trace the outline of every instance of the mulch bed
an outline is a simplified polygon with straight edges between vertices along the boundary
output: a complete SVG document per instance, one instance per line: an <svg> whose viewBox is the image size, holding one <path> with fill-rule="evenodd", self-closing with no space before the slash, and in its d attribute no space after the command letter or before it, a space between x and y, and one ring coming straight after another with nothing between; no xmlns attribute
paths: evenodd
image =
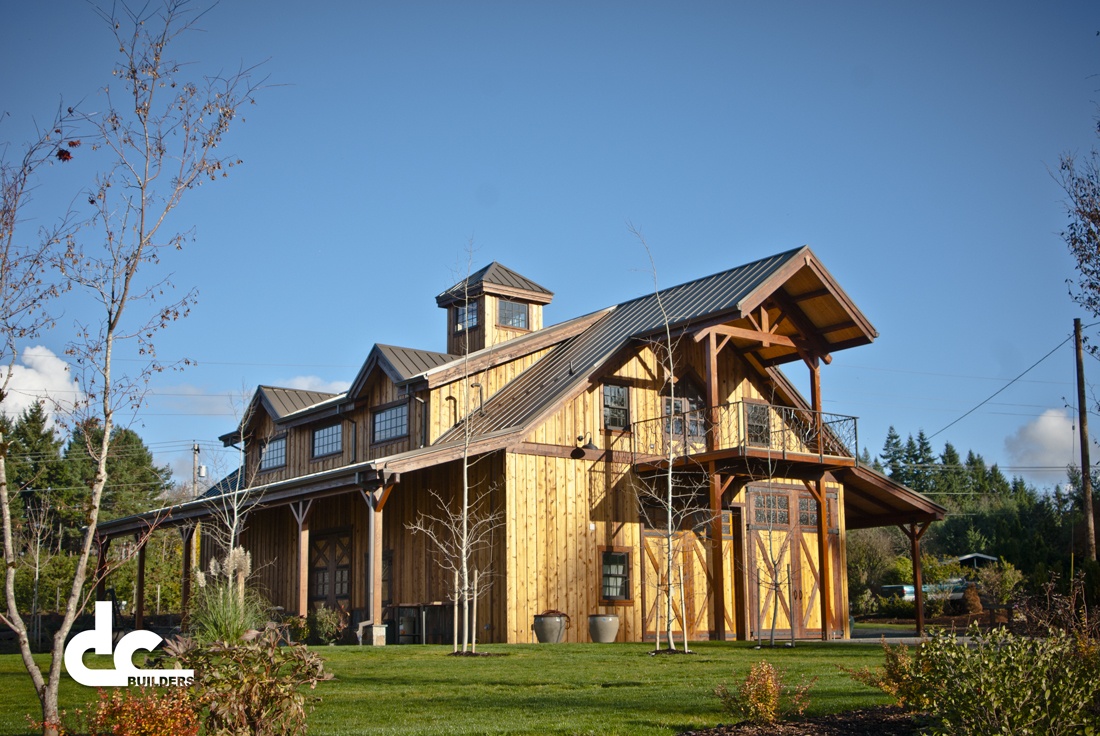
<svg viewBox="0 0 1100 736"><path fill-rule="evenodd" d="M829 715L807 718L795 721L785 721L769 725L743 723L734 725L720 725L714 728L684 732L681 736L837 736L845 735L864 736L914 736L921 732L914 716L897 706L881 706Z"/></svg>

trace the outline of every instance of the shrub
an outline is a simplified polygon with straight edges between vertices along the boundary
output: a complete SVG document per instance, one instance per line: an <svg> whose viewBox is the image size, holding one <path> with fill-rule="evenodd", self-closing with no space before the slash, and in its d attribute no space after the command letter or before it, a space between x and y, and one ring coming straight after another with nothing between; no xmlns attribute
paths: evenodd
<svg viewBox="0 0 1100 736"><path fill-rule="evenodd" d="M983 590L993 603L1000 605L1006 605L1011 601L1017 589L1023 580L1023 574L1011 564L1002 559L999 564L982 567L977 574Z"/></svg>
<svg viewBox="0 0 1100 736"><path fill-rule="evenodd" d="M182 666L195 669L195 688L203 694L207 706L204 732L213 736L268 736L305 733L307 715L312 706L300 689L307 684L311 690L321 681L330 677L324 670L322 659L303 645L280 646L280 630L273 624L268 624L250 640L236 643L218 642L202 646L184 646L175 653Z"/></svg>
<svg viewBox="0 0 1100 736"><path fill-rule="evenodd" d="M913 618L915 615L915 602L906 600L900 595L885 597L879 597L877 601L877 608L880 615L887 618Z"/></svg>
<svg viewBox="0 0 1100 736"><path fill-rule="evenodd" d="M258 592L246 586L245 582L251 570L251 560L249 554L241 548L236 548L229 553L222 562L211 560L209 575L197 574L197 587L188 621L190 632L198 640L204 642L237 642L249 631L263 627L268 619L268 603Z"/></svg>
<svg viewBox="0 0 1100 736"><path fill-rule="evenodd" d="M928 712L932 734L1076 734L1100 727L1100 721L1093 709L1100 690L1100 656L1092 641L1053 630L1046 638L1017 637L1001 627L985 634L974 624L967 632L972 644L960 643L953 634L938 632L911 657L911 652L886 648L887 669L864 678L855 673L858 680L878 686L908 707Z"/></svg>
<svg viewBox="0 0 1100 736"><path fill-rule="evenodd" d="M972 583L967 585L964 591L963 604L966 613L971 614L981 613L984 610L975 584Z"/></svg>
<svg viewBox="0 0 1100 736"><path fill-rule="evenodd" d="M782 672L765 660L752 665L748 675L735 693L724 684L720 684L714 691L724 710L731 715L758 724L773 724L786 715L802 715L809 703L808 693L817 677L794 689L784 686Z"/></svg>
<svg viewBox="0 0 1100 736"><path fill-rule="evenodd" d="M347 626L347 616L343 611L326 607L319 607L309 613L309 629L315 641L327 644L333 643L338 640Z"/></svg>
<svg viewBox="0 0 1100 736"><path fill-rule="evenodd" d="M189 689L175 688L160 690L140 688L140 690L114 689L109 692L101 690L94 712L88 719L88 730L91 736L107 735L142 736L195 736L199 732L200 720L198 712L199 705L193 701Z"/></svg>

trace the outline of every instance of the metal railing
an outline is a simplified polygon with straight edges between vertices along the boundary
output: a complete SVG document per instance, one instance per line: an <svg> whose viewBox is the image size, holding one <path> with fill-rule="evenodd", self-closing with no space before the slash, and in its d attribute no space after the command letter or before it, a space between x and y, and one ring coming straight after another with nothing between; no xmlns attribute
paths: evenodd
<svg viewBox="0 0 1100 736"><path fill-rule="evenodd" d="M707 452L710 447L708 439L713 437L713 450L758 450L785 457L793 455L817 455L821 461L828 456L858 459L858 437L856 417L743 401L721 405L713 409L703 409L638 421L632 424L632 446L635 460L641 457L689 456Z"/></svg>

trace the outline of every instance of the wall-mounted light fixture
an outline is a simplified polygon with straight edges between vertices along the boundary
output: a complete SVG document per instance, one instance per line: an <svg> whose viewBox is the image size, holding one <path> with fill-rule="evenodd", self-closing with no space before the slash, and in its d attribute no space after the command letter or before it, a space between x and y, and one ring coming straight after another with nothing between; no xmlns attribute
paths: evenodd
<svg viewBox="0 0 1100 736"><path fill-rule="evenodd" d="M583 459L585 456L585 451L591 450L596 452L600 449L591 441L591 433L587 432L586 434L577 436L576 440L578 444L584 442L584 444L576 447L570 452L570 457L574 459Z"/></svg>

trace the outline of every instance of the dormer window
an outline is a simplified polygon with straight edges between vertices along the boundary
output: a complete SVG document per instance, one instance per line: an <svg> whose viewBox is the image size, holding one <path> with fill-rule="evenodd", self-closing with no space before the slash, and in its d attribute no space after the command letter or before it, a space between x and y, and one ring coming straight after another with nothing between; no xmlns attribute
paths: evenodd
<svg viewBox="0 0 1100 736"><path fill-rule="evenodd" d="M314 430L312 437L312 457L317 458L337 454L342 452L342 425L336 424Z"/></svg>
<svg viewBox="0 0 1100 736"><path fill-rule="evenodd" d="M498 299L498 325L505 327L521 329L525 330L529 329L528 314L528 305L524 303L502 299Z"/></svg>
<svg viewBox="0 0 1100 736"><path fill-rule="evenodd" d="M269 440L262 448L259 467L260 471L267 471L286 466L286 436L281 436Z"/></svg>
<svg viewBox="0 0 1100 736"><path fill-rule="evenodd" d="M477 327L478 323L478 304L475 300L470 302L456 306L456 331L468 330Z"/></svg>

